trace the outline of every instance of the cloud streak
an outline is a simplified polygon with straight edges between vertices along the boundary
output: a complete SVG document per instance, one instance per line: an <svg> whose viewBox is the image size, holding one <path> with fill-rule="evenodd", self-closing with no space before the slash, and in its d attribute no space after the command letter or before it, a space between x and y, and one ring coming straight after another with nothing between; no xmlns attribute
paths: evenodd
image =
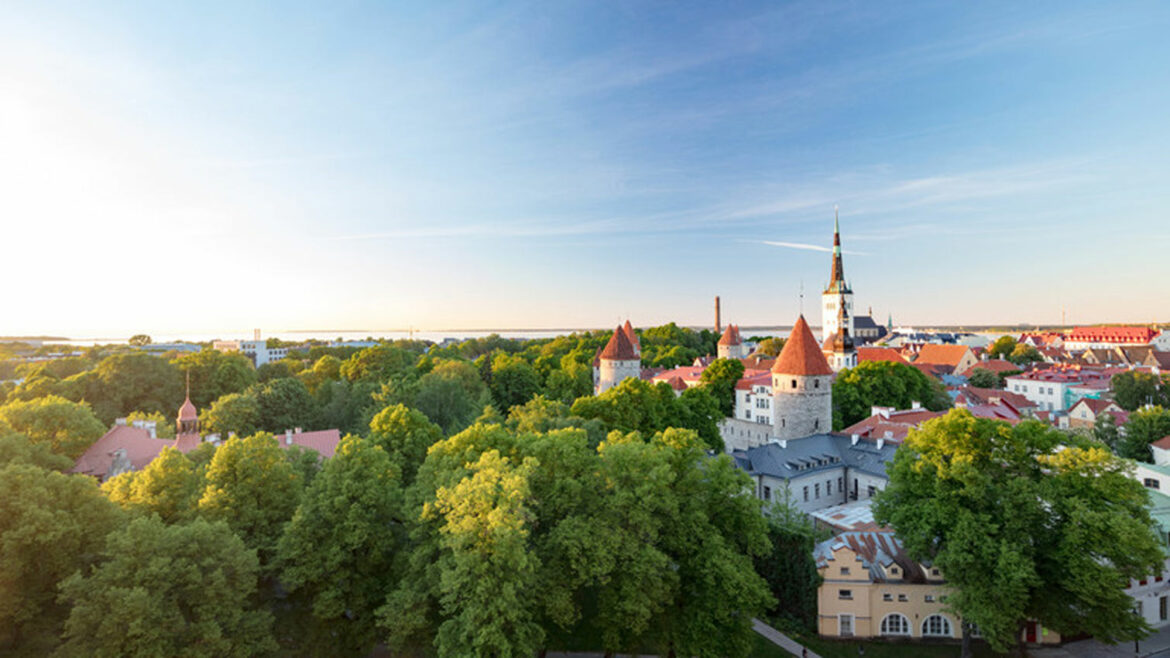
<svg viewBox="0 0 1170 658"><path fill-rule="evenodd" d="M832 252L832 248L814 244L792 242L780 241L771 241L763 240L756 243L775 247L822 252ZM842 254L861 256L865 256L865 253L846 250L842 250Z"/></svg>

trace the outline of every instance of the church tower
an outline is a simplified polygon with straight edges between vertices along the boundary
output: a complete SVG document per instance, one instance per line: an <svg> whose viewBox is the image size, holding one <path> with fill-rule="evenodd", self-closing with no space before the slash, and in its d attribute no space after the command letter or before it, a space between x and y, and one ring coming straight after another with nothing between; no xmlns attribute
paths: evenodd
<svg viewBox="0 0 1170 658"><path fill-rule="evenodd" d="M775 438L783 440L797 439L830 432L832 423L831 392L832 370L803 316L801 314L772 369L773 423L772 431Z"/></svg>
<svg viewBox="0 0 1170 658"><path fill-rule="evenodd" d="M845 304L839 306L836 325L837 329L834 335L824 341L822 345L822 350L833 371L838 372L843 369L856 367L857 363L857 355L853 339L850 333L851 324Z"/></svg>
<svg viewBox="0 0 1170 658"><path fill-rule="evenodd" d="M187 381L187 391L185 399L178 412L177 421L176 447L185 452L197 446L201 440L199 430L198 411L189 398L190 386L190 377L188 372Z"/></svg>
<svg viewBox="0 0 1170 658"><path fill-rule="evenodd" d="M835 219L833 249L830 281L822 295L822 343L837 334L838 326L839 309L843 307L846 312L847 328L850 336L854 336L854 329L852 319L852 312L853 294L844 276L839 225L839 219L835 209Z"/></svg>

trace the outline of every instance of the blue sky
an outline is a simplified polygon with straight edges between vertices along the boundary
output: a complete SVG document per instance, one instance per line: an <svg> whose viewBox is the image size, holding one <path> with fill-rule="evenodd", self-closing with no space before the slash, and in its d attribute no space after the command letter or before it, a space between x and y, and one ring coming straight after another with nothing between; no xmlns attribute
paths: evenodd
<svg viewBox="0 0 1170 658"><path fill-rule="evenodd" d="M811 316L829 268L832 211L838 205L857 306L906 324L1057 322L1064 307L1070 322L1169 320L1170 182L1170 6L1165 3L569 3L9 3L0 12L0 177L0 219L12 242L6 270L17 284L0 312L0 333L106 333L328 328L604 327L628 316L637 324L710 324L712 296L722 295L725 318L745 324L791 324L804 286Z"/></svg>

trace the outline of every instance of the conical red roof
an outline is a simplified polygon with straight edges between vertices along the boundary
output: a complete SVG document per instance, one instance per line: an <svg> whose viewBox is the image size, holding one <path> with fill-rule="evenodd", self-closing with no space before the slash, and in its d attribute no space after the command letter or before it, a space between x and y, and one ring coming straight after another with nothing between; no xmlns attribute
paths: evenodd
<svg viewBox="0 0 1170 658"><path fill-rule="evenodd" d="M627 338L631 344L636 350L640 348L640 342L628 318L622 329L626 335Z"/></svg>
<svg viewBox="0 0 1170 658"><path fill-rule="evenodd" d="M197 420L197 410L188 397L181 406L178 413L178 420L182 421L185 420Z"/></svg>
<svg viewBox="0 0 1170 658"><path fill-rule="evenodd" d="M717 345L731 346L729 345L738 345L742 343L739 332L738 326L729 324L724 331Z"/></svg>
<svg viewBox="0 0 1170 658"><path fill-rule="evenodd" d="M802 314L794 327L779 356L773 365L772 372L778 374L803 376L822 375L831 375L833 372L819 346Z"/></svg>
<svg viewBox="0 0 1170 658"><path fill-rule="evenodd" d="M634 348L623 327L618 326L598 358L602 360L620 361L637 360Z"/></svg>

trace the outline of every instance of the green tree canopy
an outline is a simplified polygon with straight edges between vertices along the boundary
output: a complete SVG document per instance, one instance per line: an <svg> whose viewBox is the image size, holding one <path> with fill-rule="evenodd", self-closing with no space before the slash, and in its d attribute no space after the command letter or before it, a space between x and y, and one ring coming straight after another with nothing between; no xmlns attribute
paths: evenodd
<svg viewBox="0 0 1170 658"><path fill-rule="evenodd" d="M986 368L976 367L968 377L968 384L974 387L995 389L996 388L1001 388L1000 379L998 375L993 371Z"/></svg>
<svg viewBox="0 0 1170 658"><path fill-rule="evenodd" d="M1044 361L1044 357L1034 346L1024 343L1018 343L1007 357L1008 360L1017 365L1026 365L1032 363Z"/></svg>
<svg viewBox="0 0 1170 658"><path fill-rule="evenodd" d="M299 427L310 429L316 427L320 415L315 401L303 382L294 378L280 378L257 386L253 390L259 410L260 429L276 433Z"/></svg>
<svg viewBox="0 0 1170 658"><path fill-rule="evenodd" d="M413 397L414 407L421 411L433 422L441 427L446 434L456 433L467 427L490 401L490 394L474 365L461 361L441 361L418 381L417 391Z"/></svg>
<svg viewBox="0 0 1170 658"><path fill-rule="evenodd" d="M0 423L0 469L9 464L27 464L54 471L64 471L70 468L74 462L67 457L52 452L49 444L32 442L27 437L5 428Z"/></svg>
<svg viewBox="0 0 1170 658"><path fill-rule="evenodd" d="M936 411L951 407L951 400L940 384L910 365L883 361L867 361L839 373L833 385L834 429L841 430L870 416L872 406L887 406L902 409L910 408L913 402L919 402L928 409Z"/></svg>
<svg viewBox="0 0 1170 658"><path fill-rule="evenodd" d="M1116 451L1119 456L1146 462L1152 461L1152 454L1149 446L1153 442L1170 435L1170 411L1159 406L1141 408L1131 413L1124 427L1123 435L1118 438L1114 445Z"/></svg>
<svg viewBox="0 0 1170 658"><path fill-rule="evenodd" d="M308 599L317 627L308 642L327 654L367 655L378 641L375 613L395 584L394 560L405 540L400 480L394 463L380 446L359 437L347 436L310 486L278 545L282 584L293 593Z"/></svg>
<svg viewBox="0 0 1170 658"><path fill-rule="evenodd" d="M122 473L103 483L102 490L110 500L129 510L158 514L164 522L171 523L188 520L195 515L196 506L202 492L203 478L193 462L175 448L168 446L142 470Z"/></svg>
<svg viewBox="0 0 1170 658"><path fill-rule="evenodd" d="M190 398L197 408L206 409L216 400L226 395L244 392L257 381L257 372L249 358L238 352L224 352L208 348L198 352L185 354L172 362L184 376L190 378ZM174 413L173 409L167 413Z"/></svg>
<svg viewBox="0 0 1170 658"><path fill-rule="evenodd" d="M1130 467L1099 446L1057 448L1065 435L1032 420L1016 425L976 418L965 410L955 410L912 431L889 468L890 485L875 498L875 520L892 526L912 557L939 566L951 590L946 605L966 622L976 625L995 650L1002 651L1019 641L1023 624L1031 618L1065 635L1084 631L1108 643L1135 639L1149 631L1124 589L1128 580L1145 578L1162 564L1163 556L1153 529L1144 488L1127 474Z"/></svg>
<svg viewBox="0 0 1170 658"><path fill-rule="evenodd" d="M54 453L75 459L104 434L105 428L87 404L74 402L58 396L50 396L27 401L16 401L0 406L0 423L23 435L33 444L46 444Z"/></svg>
<svg viewBox="0 0 1170 658"><path fill-rule="evenodd" d="M490 390L497 409L505 414L512 406L525 404L540 390L541 378L535 368L522 357L500 353L491 360L491 377Z"/></svg>
<svg viewBox="0 0 1170 658"><path fill-rule="evenodd" d="M152 341L151 336L144 334L137 334L128 339L128 344L134 346L142 346L149 345Z"/></svg>
<svg viewBox="0 0 1170 658"><path fill-rule="evenodd" d="M277 649L271 633L272 616L267 610L257 609L255 601L258 567L256 555L224 524L197 520L182 525L166 525L159 518L149 517L133 520L122 530L110 534L105 552L106 560L90 573L78 573L62 585L62 598L73 606L66 624L61 656L172 656L188 658L248 657L267 653Z"/></svg>
<svg viewBox="0 0 1170 658"><path fill-rule="evenodd" d="M227 438L232 431L241 436L248 436L257 432L261 427L260 407L256 395L251 392L245 393L231 393L218 399L200 413L200 425L205 433L218 433Z"/></svg>
<svg viewBox="0 0 1170 658"><path fill-rule="evenodd" d="M703 372L701 376L701 383L710 392L717 402L721 413L725 417L734 416L735 386L743 376L745 368L742 362L737 359L715 359Z"/></svg>
<svg viewBox="0 0 1170 658"><path fill-rule="evenodd" d="M987 352L990 358L1008 359L1014 351L1018 344L1016 339L1010 335L1005 335L1000 337L988 347Z"/></svg>
<svg viewBox="0 0 1170 658"><path fill-rule="evenodd" d="M261 433L250 437L230 439L216 450L205 475L205 487L198 502L200 516L215 521L224 521L249 547L257 550L263 569L270 566L277 544L286 524L298 506L302 489L301 476L286 458L282 449L271 435Z"/></svg>
<svg viewBox="0 0 1170 658"><path fill-rule="evenodd" d="M122 522L121 513L99 492L95 479L49 471L27 463L11 463L0 470L0 653L8 655L44 656L59 642L60 628L69 610L57 600L58 583L74 572L92 563L104 544L106 535Z"/></svg>
<svg viewBox="0 0 1170 658"><path fill-rule="evenodd" d="M1154 405L1167 406L1167 388L1161 377L1148 372L1136 371L1126 371L1113 376L1111 380L1111 387L1114 393L1114 401L1125 410L1133 411L1144 405Z"/></svg>
<svg viewBox="0 0 1170 658"><path fill-rule="evenodd" d="M413 368L417 358L415 354L399 347L388 345L377 345L357 352L340 365L339 374L352 382L360 380L368 380L376 382L382 382L402 374L406 371Z"/></svg>
<svg viewBox="0 0 1170 658"><path fill-rule="evenodd" d="M178 368L163 359L144 352L117 353L102 360L94 370L95 378L86 381L85 399L91 403L95 413L104 424L111 424L116 417L122 417L134 411L174 414L184 399L184 384Z"/></svg>
<svg viewBox="0 0 1170 658"><path fill-rule="evenodd" d="M442 430L419 411L398 404L386 407L371 420L369 427L369 438L370 442L381 447L398 470L402 482L407 485L413 482L416 472L425 459L428 448L443 438Z"/></svg>

